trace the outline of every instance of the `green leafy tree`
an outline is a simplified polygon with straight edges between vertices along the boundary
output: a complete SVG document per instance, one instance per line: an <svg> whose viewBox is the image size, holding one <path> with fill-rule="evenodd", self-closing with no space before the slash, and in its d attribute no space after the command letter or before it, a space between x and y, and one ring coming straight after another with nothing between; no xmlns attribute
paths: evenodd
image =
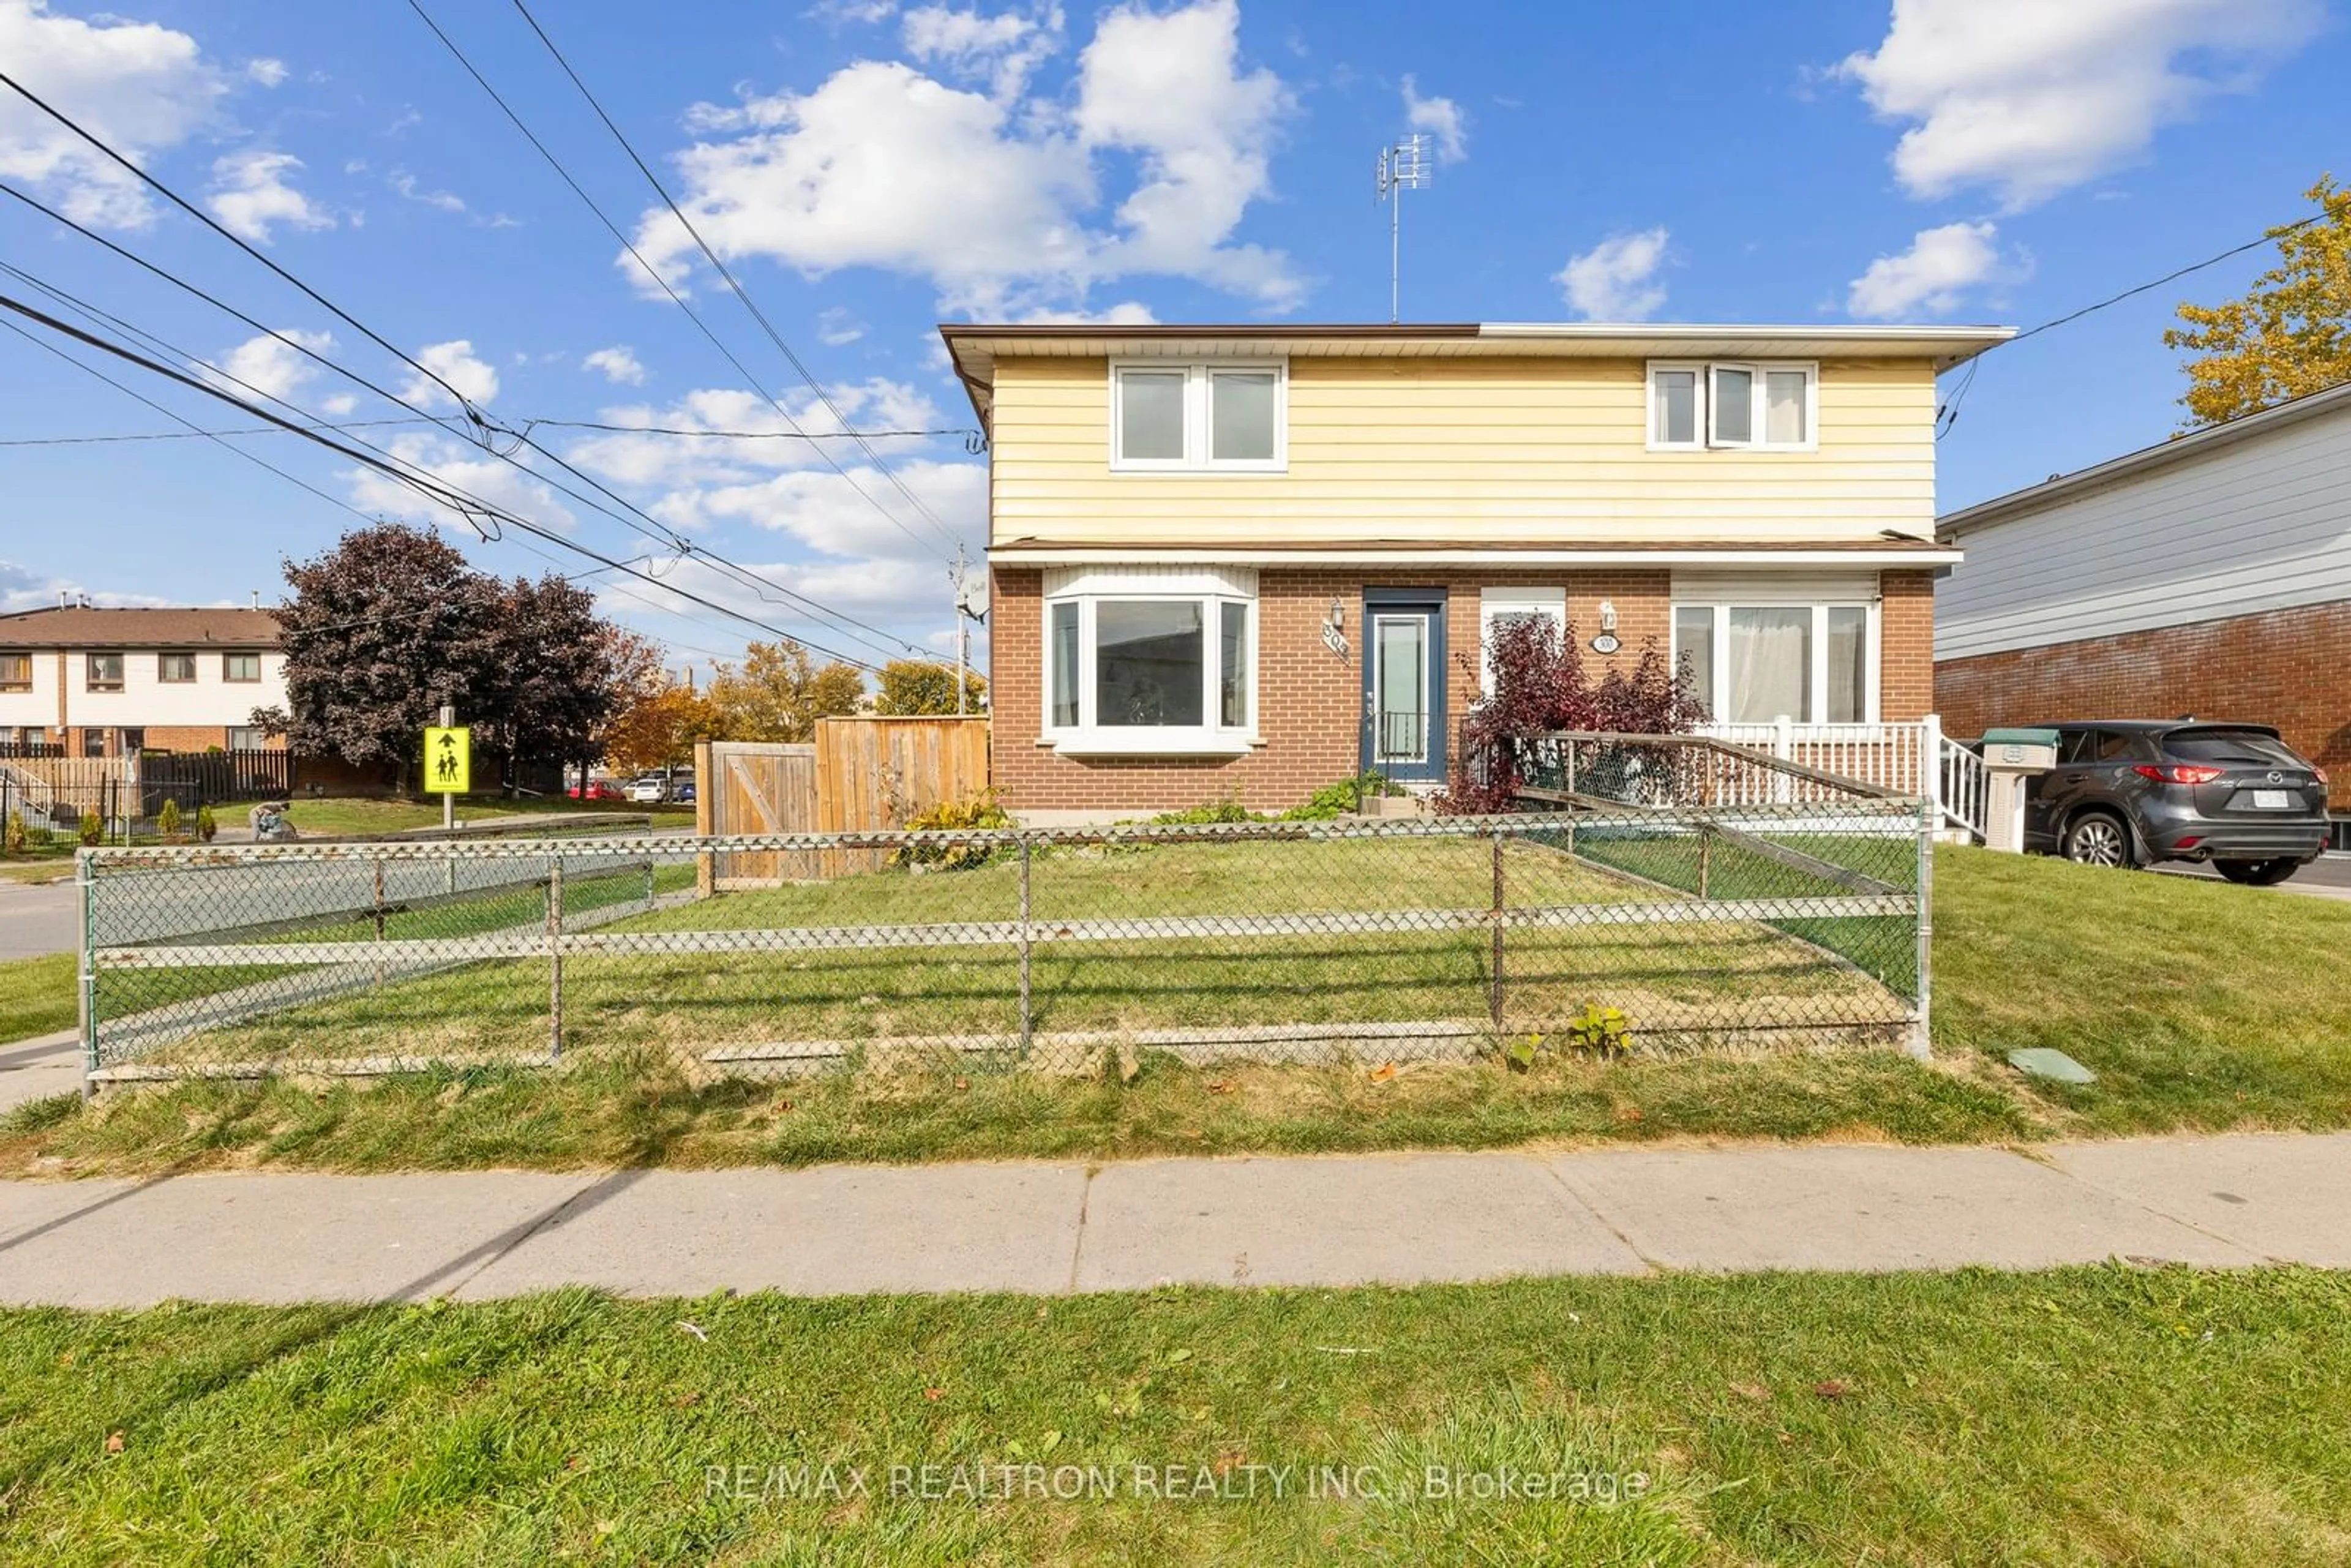
<svg viewBox="0 0 2351 1568"><path fill-rule="evenodd" d="M881 673L873 711L884 716L932 716L957 714L956 671L952 665L937 662L905 659L888 662ZM965 673L965 711L973 715L986 712L987 681L975 671Z"/></svg>
<svg viewBox="0 0 2351 1568"><path fill-rule="evenodd" d="M866 693L862 671L841 661L818 665L805 647L788 640L774 643L750 643L742 666L718 665L710 685L708 699L715 716L714 737L736 740L796 743L812 739L817 718L856 712Z"/></svg>
<svg viewBox="0 0 2351 1568"><path fill-rule="evenodd" d="M2177 313L2184 324L2164 333L2166 346L2187 352L2183 366L2190 384L2180 401L2189 413L2185 430L2236 418L2351 380L2351 192L2325 175L2305 195L2320 208L2313 218L2268 231L2277 241L2281 264L2258 277L2243 297L2215 307L2182 303Z"/></svg>

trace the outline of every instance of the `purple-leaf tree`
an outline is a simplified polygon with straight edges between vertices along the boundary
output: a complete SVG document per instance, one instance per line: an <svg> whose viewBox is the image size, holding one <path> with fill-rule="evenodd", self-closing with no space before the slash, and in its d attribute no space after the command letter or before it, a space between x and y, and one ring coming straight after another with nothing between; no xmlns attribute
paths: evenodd
<svg viewBox="0 0 2351 1568"><path fill-rule="evenodd" d="M1613 668L1596 684L1588 679L1582 664L1580 643L1572 625L1561 629L1546 617L1528 616L1503 622L1494 632L1488 650L1493 671L1492 689L1461 724L1450 779L1437 804L1452 814L1510 811L1521 781L1519 741L1528 737L1559 731L1599 731L1629 734L1687 734L1708 716L1687 673L1673 669L1651 640L1629 672Z"/></svg>

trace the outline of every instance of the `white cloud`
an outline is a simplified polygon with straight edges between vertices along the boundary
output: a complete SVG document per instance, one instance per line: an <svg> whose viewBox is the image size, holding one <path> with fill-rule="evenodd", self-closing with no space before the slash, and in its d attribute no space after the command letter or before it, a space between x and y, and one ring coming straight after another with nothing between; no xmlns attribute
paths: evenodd
<svg viewBox="0 0 2351 1568"><path fill-rule="evenodd" d="M746 522L786 535L810 549L844 559L829 581L833 591L874 603L905 600L904 590L868 580L893 566L918 565L926 583L942 588L939 537L871 465L844 462L847 476L826 469L793 469L759 481L667 497L653 514L680 528L720 522ZM974 544L984 538L987 482L984 463L914 459L892 463L893 472L957 536Z"/></svg>
<svg viewBox="0 0 2351 1568"><path fill-rule="evenodd" d="M987 80L992 96L1001 100L1019 97L1034 69L1061 48L1064 13L1056 5L1036 18L1009 12L988 16L973 10L956 11L939 4L905 11L901 23L903 45L914 60L937 64L958 77Z"/></svg>
<svg viewBox="0 0 2351 1568"><path fill-rule="evenodd" d="M78 596L86 593L93 604L108 606L155 606L172 602L156 596L105 591L89 591L81 580L45 574L16 562L0 559L0 613L12 613L57 606L61 592Z"/></svg>
<svg viewBox="0 0 2351 1568"><path fill-rule="evenodd" d="M462 214L468 212L468 205L463 198L453 193L423 189L413 175L404 171L394 171L388 178L388 183L403 198L444 211Z"/></svg>
<svg viewBox="0 0 2351 1568"><path fill-rule="evenodd" d="M277 336L259 334L234 347L217 359L221 372L200 371L204 378L241 397L256 392L265 398L288 401L322 373L322 367L298 350L296 345L324 354L335 348L335 340L329 332L283 329Z"/></svg>
<svg viewBox="0 0 2351 1568"><path fill-rule="evenodd" d="M221 71L204 60L192 36L158 26L101 16L92 22L52 14L44 0L0 0L0 61L30 89L137 162L182 143L206 126L229 87ZM131 229L152 221L156 208L135 178L15 93L0 94L0 176L32 186L78 223Z"/></svg>
<svg viewBox="0 0 2351 1568"><path fill-rule="evenodd" d="M1955 223L1919 232L1907 252L1876 258L1849 287L1848 308L1855 316L1885 319L1921 313L1940 314L1955 308L1966 288L2007 277L1996 246L1997 225L1987 221Z"/></svg>
<svg viewBox="0 0 2351 1568"><path fill-rule="evenodd" d="M213 165L214 187L205 203L228 230L256 243L267 244L272 237L271 225L279 223L298 230L319 230L336 226L336 216L316 205L288 183L287 176L305 166L294 155L254 148L220 158Z"/></svg>
<svg viewBox="0 0 2351 1568"><path fill-rule="evenodd" d="M804 16L836 27L847 25L870 25L885 20L897 11L897 0L819 0Z"/></svg>
<svg viewBox="0 0 2351 1568"><path fill-rule="evenodd" d="M470 340L458 340L424 346L414 354L415 360L471 403L486 403L496 396L499 382L494 367L475 355ZM401 391L405 401L428 408L449 402L448 394L438 382L421 373L411 378Z"/></svg>
<svg viewBox="0 0 2351 1568"><path fill-rule="evenodd" d="M576 517L557 500L553 489L527 472L459 438L422 431L401 434L383 444L396 458L422 468L450 487L551 528L568 532L576 526ZM364 511L472 532L463 515L371 467L345 471L352 504ZM517 455L528 460L528 449Z"/></svg>
<svg viewBox="0 0 2351 1568"><path fill-rule="evenodd" d="M1663 306L1667 291L1656 276L1667 258L1669 231L1661 226L1610 236L1585 253L1573 256L1555 277L1572 308L1587 319L1626 322L1646 319Z"/></svg>
<svg viewBox="0 0 2351 1568"><path fill-rule="evenodd" d="M831 307L820 312L818 319L818 335L820 341L829 346L842 346L863 338L867 329L864 323L844 308Z"/></svg>
<svg viewBox="0 0 2351 1568"><path fill-rule="evenodd" d="M340 393L328 396L320 401L321 411L331 417L340 419L355 412L358 406L358 400L355 395L348 393Z"/></svg>
<svg viewBox="0 0 2351 1568"><path fill-rule="evenodd" d="M2143 152L2161 125L2189 114L2212 92L2248 88L2261 65L2306 40L2324 22L2321 0L1896 0L1889 32L1875 52L1855 52L1834 70L1858 84L1872 108L1887 119L1915 122L1902 136L1891 159L1898 180L1914 197L1937 198L1974 186L1996 191L2011 210L2024 207L2119 166Z"/></svg>
<svg viewBox="0 0 2351 1568"><path fill-rule="evenodd" d="M601 371L608 380L616 384L639 385L645 380L646 371L627 345L616 345L590 352L582 361L585 367Z"/></svg>
<svg viewBox="0 0 2351 1568"><path fill-rule="evenodd" d="M581 441L565 453L566 459L619 484L678 491L744 482L782 469L823 467L824 459L811 442L791 436L792 430L820 435L838 434L846 427L810 392L785 402L783 413L758 394L744 389L700 389L664 407L643 403L603 409L605 423L675 430L749 432L748 439L607 433ZM830 388L833 403L855 429L928 429L941 423L938 410L926 395L906 384L875 377L863 382L840 382ZM877 439L872 445L885 457L919 452L927 444L918 438ZM831 441L843 461L857 454L853 443Z"/></svg>
<svg viewBox="0 0 2351 1568"><path fill-rule="evenodd" d="M686 211L721 256L766 256L813 277L848 267L876 267L928 278L950 311L1004 315L1025 309L1081 307L1089 287L1109 278L1146 274L1189 277L1243 296L1270 310L1291 308L1304 291L1285 256L1230 239L1249 204L1267 192L1271 143L1290 96L1270 70L1240 70L1235 0L1198 0L1162 15L1123 6L1107 13L1080 59L1074 109L1039 98L1009 102L947 85L902 62L856 61L805 94L784 93L689 111L688 127L711 137L678 155ZM664 209L643 219L636 243L654 267L674 281L689 274L695 247ZM1103 205L1099 162L1136 174L1112 223L1088 222Z"/></svg>
<svg viewBox="0 0 2351 1568"><path fill-rule="evenodd" d="M261 57L249 61L245 69L247 79L262 87L273 89L282 84L287 78L288 68L282 60L267 57Z"/></svg>
<svg viewBox="0 0 2351 1568"><path fill-rule="evenodd" d="M1461 162L1467 158L1467 124L1465 113L1452 99L1439 96L1421 97L1413 76L1407 74L1403 79L1402 89L1408 130L1429 132L1437 138L1438 161L1448 163Z"/></svg>

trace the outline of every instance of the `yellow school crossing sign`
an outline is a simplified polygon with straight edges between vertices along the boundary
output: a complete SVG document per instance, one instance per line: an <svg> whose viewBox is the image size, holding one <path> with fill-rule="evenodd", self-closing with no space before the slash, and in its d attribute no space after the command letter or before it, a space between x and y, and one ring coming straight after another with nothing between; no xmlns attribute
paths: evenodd
<svg viewBox="0 0 2351 1568"><path fill-rule="evenodd" d="M463 727L427 727L424 731L424 787L427 793L463 794L470 790L470 728Z"/></svg>

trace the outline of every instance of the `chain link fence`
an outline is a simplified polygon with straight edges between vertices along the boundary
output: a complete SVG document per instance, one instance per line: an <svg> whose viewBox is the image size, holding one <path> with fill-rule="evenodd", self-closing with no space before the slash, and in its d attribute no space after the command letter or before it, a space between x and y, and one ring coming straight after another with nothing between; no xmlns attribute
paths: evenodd
<svg viewBox="0 0 2351 1568"><path fill-rule="evenodd" d="M1584 741L1552 747L1557 767L1529 766L1525 811L1505 816L711 838L681 835L87 851L82 854L84 1040L90 1082L285 1073L359 1073L660 1049L705 1074L787 1074L902 1061L1075 1073L1161 1051L1184 1061L1373 1061L1565 1047L1604 1051L1924 1041L1927 821L1921 803L1791 776L1812 798L1773 800L1747 760L1685 747Z"/></svg>

